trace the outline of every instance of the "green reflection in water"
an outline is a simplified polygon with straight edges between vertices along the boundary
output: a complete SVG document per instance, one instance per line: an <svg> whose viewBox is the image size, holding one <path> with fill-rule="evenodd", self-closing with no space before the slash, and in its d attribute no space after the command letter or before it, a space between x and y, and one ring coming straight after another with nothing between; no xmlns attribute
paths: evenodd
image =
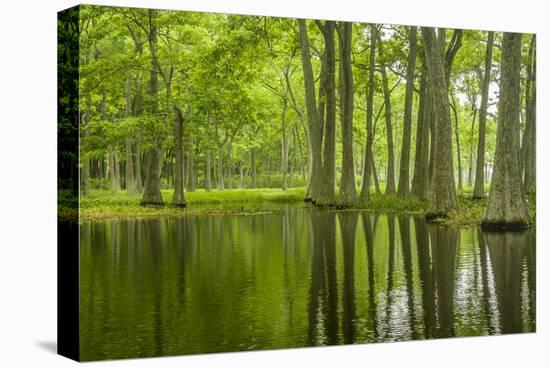
<svg viewBox="0 0 550 367"><path fill-rule="evenodd" d="M460 229L427 224L422 217L371 214L353 211L335 212L288 207L282 213L241 216L191 216L179 218L90 222L81 225L81 357L88 360L280 348L524 332L535 331L535 230L520 233L486 234L475 228Z"/></svg>

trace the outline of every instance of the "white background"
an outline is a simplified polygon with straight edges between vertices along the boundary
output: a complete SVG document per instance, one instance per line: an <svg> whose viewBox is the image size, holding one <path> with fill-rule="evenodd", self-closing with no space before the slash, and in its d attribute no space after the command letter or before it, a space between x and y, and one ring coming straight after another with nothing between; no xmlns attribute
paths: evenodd
<svg viewBox="0 0 550 367"><path fill-rule="evenodd" d="M75 363L54 354L56 338L56 11L75 5L75 1L54 0L34 1L3 0L0 15L0 287L0 366L64 366ZM355 2L342 0L308 2L304 0L178 0L93 1L97 4L134 6L332 19L531 32L537 32L538 80L538 159L537 296L537 334L397 343L259 352L231 353L214 355L101 362L107 366L170 366L179 365L208 366L355 365L373 365L472 366L485 365L506 366L540 366L549 364L549 316L547 284L550 264L548 245L548 195L544 189L550 183L546 166L549 149L545 142L550 136L548 114L543 111L550 83L548 79L550 22L544 0L454 0L450 1L440 0L364 0Z"/></svg>

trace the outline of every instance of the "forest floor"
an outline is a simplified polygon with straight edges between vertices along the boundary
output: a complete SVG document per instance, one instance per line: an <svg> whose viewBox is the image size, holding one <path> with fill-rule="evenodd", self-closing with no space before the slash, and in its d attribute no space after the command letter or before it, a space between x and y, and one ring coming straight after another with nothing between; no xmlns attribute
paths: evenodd
<svg viewBox="0 0 550 367"><path fill-rule="evenodd" d="M173 190L162 190L163 197L167 205L163 206L140 206L141 195L131 196L124 191L112 196L108 190L92 190L86 195L82 197L80 208L80 221L137 217L164 217L188 215L243 215L267 212L276 212L284 209L284 204L302 205L305 194L305 188L300 188L291 188L286 191L277 188L212 190L211 192L200 190L185 193L187 204L187 209L178 208L169 204L173 194ZM350 209L353 210L365 210L383 213L420 214L426 213L429 204L425 201L415 198L403 199L393 196L389 196L373 193L368 203ZM473 226L481 224L485 209L485 200L470 200L471 194L466 188L459 196L459 209L451 213L448 218L441 220L442 223L458 226ZM533 224L536 214L534 194L528 198L529 208Z"/></svg>

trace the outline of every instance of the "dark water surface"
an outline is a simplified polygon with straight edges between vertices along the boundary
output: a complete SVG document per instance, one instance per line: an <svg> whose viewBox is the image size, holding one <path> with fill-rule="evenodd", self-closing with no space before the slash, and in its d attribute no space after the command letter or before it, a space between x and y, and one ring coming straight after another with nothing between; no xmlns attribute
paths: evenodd
<svg viewBox="0 0 550 367"><path fill-rule="evenodd" d="M281 213L240 216L190 216L181 218L101 221L81 224L81 359L87 360L280 348L526 332L535 331L535 231L501 234L482 233L477 227L461 229L427 224L422 217L372 214L363 212L336 212L288 208Z"/></svg>

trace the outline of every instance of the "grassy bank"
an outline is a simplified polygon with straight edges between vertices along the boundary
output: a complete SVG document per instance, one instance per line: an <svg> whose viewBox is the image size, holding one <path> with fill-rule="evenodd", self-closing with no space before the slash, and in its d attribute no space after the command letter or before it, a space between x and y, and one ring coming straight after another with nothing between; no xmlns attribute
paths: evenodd
<svg viewBox="0 0 550 367"><path fill-rule="evenodd" d="M173 190L162 190L162 194L167 206L148 206L144 207L140 205L141 195L131 196L124 191L112 196L107 190L91 190L88 195L82 197L80 215L81 221L85 221L112 218L137 217L178 216L188 214L203 214L207 215L222 214L245 214L276 210L277 204L302 202L305 195L305 188L291 188L285 192L280 189L253 189L213 190L209 192L202 190L186 193L187 209L174 207L169 204L173 194Z"/></svg>
<svg viewBox="0 0 550 367"><path fill-rule="evenodd" d="M281 204L288 203L301 204L305 195L305 188L292 188L285 192L279 189L251 189L215 190L208 192L201 190L186 193L187 209L182 209L168 205L161 207L154 206L144 207L140 205L141 196L131 196L123 191L113 196L106 190L93 190L81 199L80 221L85 221L115 218L175 216L201 214L206 215L233 214L248 214L281 210ZM353 209L365 210L382 213L425 214L428 208L428 202L415 198L402 199L395 196L386 196L373 193L369 202L358 206ZM467 191L459 195L459 208L440 222L458 226L470 226L479 225L483 219L485 208L485 200L471 201L471 194ZM534 194L528 198L530 214L533 222L536 212ZM163 190L163 198L168 204L172 197L172 190Z"/></svg>

